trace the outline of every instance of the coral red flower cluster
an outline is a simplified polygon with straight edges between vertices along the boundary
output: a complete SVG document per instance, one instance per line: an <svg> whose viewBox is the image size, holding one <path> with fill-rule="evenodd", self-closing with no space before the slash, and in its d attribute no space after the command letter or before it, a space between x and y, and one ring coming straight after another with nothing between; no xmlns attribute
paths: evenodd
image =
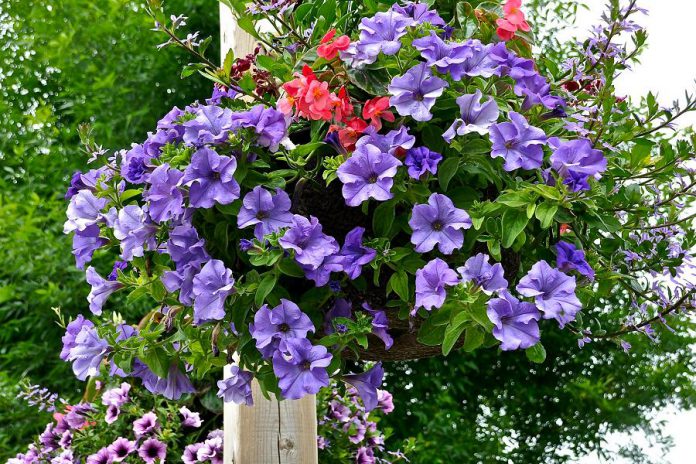
<svg viewBox="0 0 696 464"><path fill-rule="evenodd" d="M327 60L332 60L337 56L339 51L344 51L350 46L350 38L345 35L340 36L334 39L336 33L336 29L330 29L321 40L317 50L317 54L318 56Z"/></svg>
<svg viewBox="0 0 696 464"><path fill-rule="evenodd" d="M515 35L515 33L519 30L527 33L531 29L529 25L526 21L524 13L520 9L522 0L507 0L503 8L504 14L504 18L497 19L496 23L498 27L497 29L497 33L500 38L505 41L511 40Z"/></svg>

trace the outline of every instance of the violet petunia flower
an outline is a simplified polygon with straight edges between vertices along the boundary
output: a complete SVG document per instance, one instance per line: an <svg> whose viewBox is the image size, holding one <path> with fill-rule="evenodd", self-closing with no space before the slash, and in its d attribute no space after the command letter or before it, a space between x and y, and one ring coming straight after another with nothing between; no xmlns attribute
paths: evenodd
<svg viewBox="0 0 696 464"><path fill-rule="evenodd" d="M264 235L277 231L292 224L293 215L290 213L291 203L290 199L287 193L280 189L276 189L275 194L271 194L269 191L257 185L253 190L245 195L237 219L237 227L244 228L254 225L254 235L258 240L262 240Z"/></svg>
<svg viewBox="0 0 696 464"><path fill-rule="evenodd" d="M107 277L107 280L111 281L115 281L117 280L119 275L119 271L123 272L128 267L128 263L124 261L122 261L116 260L113 265L112 269L110 273Z"/></svg>
<svg viewBox="0 0 696 464"><path fill-rule="evenodd" d="M313 280L317 287L322 287L328 284L331 276L331 273L344 271L344 266L345 258L342 256L337 254L325 257L321 264L317 267L301 265L300 266L308 280Z"/></svg>
<svg viewBox="0 0 696 464"><path fill-rule="evenodd" d="M102 211L108 203L108 199L104 198L98 198L89 190L80 190L77 194L72 197L69 203L66 213L68 219L64 225L64 233L68 233L76 231L83 231L88 227L96 224L104 218Z"/></svg>
<svg viewBox="0 0 696 464"><path fill-rule="evenodd" d="M417 147L407 151L404 163L408 168L408 173L410 177L417 180L421 179L426 172L429 172L434 175L437 174L438 165L443 158L441 154L433 151L425 147Z"/></svg>
<svg viewBox="0 0 696 464"><path fill-rule="evenodd" d="M249 111L231 113L231 129L236 130L240 128L252 128L256 134L256 143L262 147L266 147L272 152L276 152L288 135L288 122L284 114L274 108L268 108L261 104L252 107Z"/></svg>
<svg viewBox="0 0 696 464"><path fill-rule="evenodd" d="M195 444L190 444L185 447L181 459L184 464L195 464L199 463L197 455L198 450L199 450L203 447L204 443L193 443Z"/></svg>
<svg viewBox="0 0 696 464"><path fill-rule="evenodd" d="M279 244L283 249L295 252L295 260L301 265L312 269L316 269L320 267L326 257L336 254L339 250L338 244L334 238L323 233L321 225L316 218L312 216L308 219L300 215L294 215L292 225L279 240Z"/></svg>
<svg viewBox="0 0 696 464"><path fill-rule="evenodd" d="M347 233L344 243L339 253L342 258L342 269L352 281L361 275L363 266L368 264L374 260L376 256L376 250L363 245L363 236L365 229L361 227L356 227Z"/></svg>
<svg viewBox="0 0 696 464"><path fill-rule="evenodd" d="M377 464L377 459L374 454L374 450L370 447L364 446L360 446L356 452L355 461L356 464Z"/></svg>
<svg viewBox="0 0 696 464"><path fill-rule="evenodd" d="M371 144L366 144L356 149L349 159L338 168L337 175L343 184L342 192L348 206L358 206L370 198L380 201L384 201L393 198L391 191L398 166L402 165L401 161L388 153L384 153L377 147Z"/></svg>
<svg viewBox="0 0 696 464"><path fill-rule="evenodd" d="M95 453L88 456L85 461L85 464L111 464L113 461L113 457L111 451L107 447L103 447Z"/></svg>
<svg viewBox="0 0 696 464"><path fill-rule="evenodd" d="M381 411L386 414L390 413L394 410L393 397L391 393L385 390L377 389L378 397L378 406Z"/></svg>
<svg viewBox="0 0 696 464"><path fill-rule="evenodd" d="M331 334L337 331L345 331L346 327L341 324L336 324L334 320L337 318L353 319L352 314L352 306L351 302L343 298L336 298L332 307L325 313L324 318L323 329L325 334ZM336 328L335 325L341 326Z"/></svg>
<svg viewBox="0 0 696 464"><path fill-rule="evenodd" d="M405 16L412 18L414 21L414 25L428 23L433 26L439 26L444 27L446 24L444 20L439 16L436 10L429 10L429 4L422 2L405 1L402 6L397 3L392 5L391 9Z"/></svg>
<svg viewBox="0 0 696 464"><path fill-rule="evenodd" d="M161 378L155 374L144 364L136 358L133 367L132 376L141 379L145 388L152 393L161 395L170 400L179 400L183 394L194 393L196 391L187 375L181 371L176 362L170 365L167 377Z"/></svg>
<svg viewBox="0 0 696 464"><path fill-rule="evenodd" d="M601 150L594 149L590 140L586 139L578 139L565 142L557 142L556 138L553 141L557 146L550 158L552 168L564 179L564 183L569 185L573 191L590 190L586 180L591 177L599 179L607 167L607 161Z"/></svg>
<svg viewBox="0 0 696 464"><path fill-rule="evenodd" d="M182 270L188 266L194 265L196 266L208 261L210 257L205 248L205 240L199 237L197 230L191 224L183 224L172 229L169 233L169 238L166 245L168 253L175 264L177 270Z"/></svg>
<svg viewBox="0 0 696 464"><path fill-rule="evenodd" d="M157 231L157 227L151 220L147 211L136 205L128 205L119 211L113 225L114 235L121 243L121 256L125 261L130 261L135 257L143 257L145 249L152 250L156 249L156 240L155 235Z"/></svg>
<svg viewBox="0 0 696 464"><path fill-rule="evenodd" d="M492 294L493 292L500 291L507 288L508 283L504 276L504 271L501 263L496 263L492 265L489 262L489 256L483 253L479 253L466 261L464 266L456 269L462 277L462 282L472 282L475 286L480 288L487 294Z"/></svg>
<svg viewBox="0 0 696 464"><path fill-rule="evenodd" d="M356 388L364 406L366 413L378 407L378 394L377 389L381 386L384 374L381 361L365 372L360 374L348 374L343 376L342 380Z"/></svg>
<svg viewBox="0 0 696 464"><path fill-rule="evenodd" d="M559 270L552 268L547 262L542 260L533 265L528 274L521 279L516 288L519 293L528 297L534 297L537 306L544 314L543 319L556 319L561 328L567 323L573 321L577 312L581 310L582 305L575 293L576 285L575 277L568 276Z"/></svg>
<svg viewBox="0 0 696 464"><path fill-rule="evenodd" d="M240 187L234 177L237 166L236 158L218 155L214 150L203 146L193 154L191 164L186 168L181 183L189 187L189 202L192 207L199 208L210 208L216 204L228 204L240 197Z"/></svg>
<svg viewBox="0 0 696 464"><path fill-rule="evenodd" d="M438 77L433 76L427 64L421 63L406 71L405 75L394 77L388 86L388 90L391 96L390 102L401 116L411 116L414 120L422 122L432 119L431 109L439 96L441 96L448 83Z"/></svg>
<svg viewBox="0 0 696 464"><path fill-rule="evenodd" d="M123 382L120 387L115 388L108 390L102 394L102 403L108 407L105 421L109 424L115 422L119 415L121 406L129 401L130 384Z"/></svg>
<svg viewBox="0 0 696 464"><path fill-rule="evenodd" d="M428 204L419 204L414 206L409 224L413 231L410 241L415 245L415 250L421 253L431 251L436 245L443 254L451 254L454 250L463 247L463 229L471 228L472 222L466 211L455 207L452 201L444 194L432 193L428 200Z"/></svg>
<svg viewBox="0 0 696 464"><path fill-rule="evenodd" d="M132 184L141 184L145 182L152 168L151 164L152 156L146 152L143 144L133 144L130 150L121 152L121 166L120 173L123 178Z"/></svg>
<svg viewBox="0 0 696 464"><path fill-rule="evenodd" d="M182 124L184 128L183 140L187 145L200 146L207 144L219 144L228 141L232 121L231 120L233 112L230 109L212 105L193 108L194 118L187 121Z"/></svg>
<svg viewBox="0 0 696 464"><path fill-rule="evenodd" d="M185 427L194 428L199 428L202 424L202 420L198 412L193 412L188 408L186 406L182 406L179 410L179 412L182 416L182 420L181 425Z"/></svg>
<svg viewBox="0 0 696 464"><path fill-rule="evenodd" d="M168 292L172 292L179 291L179 301L184 305L190 306L194 304L193 283L196 276L200 271L200 264L192 263L179 270L175 271L167 271L162 274L161 281Z"/></svg>
<svg viewBox="0 0 696 464"><path fill-rule="evenodd" d="M236 404L245 404L249 406L253 405L253 399L251 385L254 373L240 369L238 366L233 365L229 367L229 375L223 380L217 382L218 391L217 396L223 398L224 402L232 402Z"/></svg>
<svg viewBox="0 0 696 464"><path fill-rule="evenodd" d="M416 271L416 294L415 309L424 308L429 311L435 308L439 308L443 305L446 298L445 286L453 286L459 284L459 279L455 271L449 268L446 262L439 258L436 258L427 263L423 268Z"/></svg>
<svg viewBox="0 0 696 464"><path fill-rule="evenodd" d="M373 145L381 150L381 152L396 156L400 156L415 145L416 137L408 133L408 127L402 124L399 129L390 131L386 134L379 134L373 126L370 126L364 131L363 136L358 139L356 143L356 148L360 148L364 145Z"/></svg>
<svg viewBox="0 0 696 464"><path fill-rule="evenodd" d="M132 440L128 440L127 438L119 437L113 443L108 446L109 451L111 452L114 462L121 462L127 458L128 456L136 451L136 442Z"/></svg>
<svg viewBox="0 0 696 464"><path fill-rule="evenodd" d="M102 361L107 354L110 348L107 342L99 337L94 327L83 325L80 331L76 336L74 342L74 346L70 349L67 360L73 363L73 371L78 379L83 381L89 376L93 376L97 374Z"/></svg>
<svg viewBox="0 0 696 464"><path fill-rule="evenodd" d="M101 315L103 305L111 294L123 287L123 284L117 281L112 281L105 279L98 274L94 267L91 266L87 268L86 275L87 283L91 285L91 290L87 298L90 311L96 315Z"/></svg>
<svg viewBox="0 0 696 464"><path fill-rule="evenodd" d="M497 120L499 116L499 107L493 98L490 98L481 104L482 94L478 88L474 94L466 94L457 98L456 101L460 108L461 118L457 118L443 135L444 140L449 143L457 136L461 136L470 133L477 133L483 135L489 133L490 128Z"/></svg>
<svg viewBox="0 0 696 464"><path fill-rule="evenodd" d="M453 46L452 53L449 58L450 65L446 68L453 80L457 81L461 80L464 76L471 77L481 77L488 78L498 74L499 64L491 55L492 45L484 45L478 40L469 38L466 42Z"/></svg>
<svg viewBox="0 0 696 464"><path fill-rule="evenodd" d="M166 444L155 438L150 438L141 443L138 454L146 464L153 464L157 459L161 463L165 461L167 447Z"/></svg>
<svg viewBox="0 0 696 464"><path fill-rule="evenodd" d="M93 328L94 324L90 320L86 319L79 313L78 316L66 326L66 330L65 334L61 339L63 346L60 355L60 359L67 362L70 351L75 345L75 340L77 336L81 331L83 327Z"/></svg>
<svg viewBox="0 0 696 464"><path fill-rule="evenodd" d="M192 293L194 300L194 324L199 325L206 322L223 319L225 315L224 304L227 297L235 291L234 285L235 281L232 275L232 271L225 267L222 261L213 259L207 262L193 279Z"/></svg>
<svg viewBox="0 0 696 464"><path fill-rule="evenodd" d="M366 301L362 305L362 309L369 313L372 317L371 326L372 324L372 334L379 338L385 345L385 349L389 350L393 345L394 340L388 332L389 326L388 318L385 311L372 309L372 308Z"/></svg>
<svg viewBox="0 0 696 464"><path fill-rule="evenodd" d="M277 351L273 356L273 370L279 380L278 384L284 399L299 399L308 394L315 394L323 387L329 386L329 377L326 369L331 362L332 356L323 345L313 346L310 341L304 338L295 338L286 340L285 347L285 352Z"/></svg>
<svg viewBox="0 0 696 464"><path fill-rule="evenodd" d="M573 244L563 241L559 241L555 246L557 254L557 268L566 273L572 270L574 270L587 277L590 281L594 280L595 275L594 271L586 260L584 251L576 248Z"/></svg>
<svg viewBox="0 0 696 464"><path fill-rule="evenodd" d="M155 431L159 429L160 425L157 416L154 412L151 411L146 413L141 417L133 422L133 430L135 434L136 438L140 438Z"/></svg>
<svg viewBox="0 0 696 464"><path fill-rule="evenodd" d="M528 124L527 120L520 114L510 111L509 116L511 121L491 125L490 130L490 137L492 144L491 157L501 157L505 159L504 170L511 171L520 168L529 170L541 168L543 159L543 151L542 146L546 144L547 138L543 130Z"/></svg>
<svg viewBox="0 0 696 464"><path fill-rule="evenodd" d="M181 216L184 212L184 202L182 193L178 186L183 174L181 171L171 168L166 162L156 168L150 175L148 181L150 185L148 189L143 193L143 197L149 204L149 209L150 217L157 223L161 223Z"/></svg>
<svg viewBox="0 0 696 464"><path fill-rule="evenodd" d="M84 266L91 261L94 252L108 243L108 239L100 236L101 230L97 224L92 224L81 230L75 230L73 237L72 252L75 257L76 263L76 267L79 269L84 269Z"/></svg>
<svg viewBox="0 0 696 464"><path fill-rule="evenodd" d="M223 451L223 441L222 436L210 436L214 433L212 432L204 442L203 442L201 447L196 452L197 461L201 463L205 462L209 462L212 464L223 464L223 459L222 455Z"/></svg>
<svg viewBox="0 0 696 464"><path fill-rule="evenodd" d="M367 56L376 58L380 52L386 55L395 55L401 47L401 43L400 38L407 34L407 27L414 25L414 20L395 11L389 11L385 12L380 12L371 17L363 18L358 28L360 32L359 39L357 43L358 50Z"/></svg>
<svg viewBox="0 0 696 464"><path fill-rule="evenodd" d="M502 291L500 298L491 299L488 303L487 316L494 325L492 333L495 338L502 342L500 346L503 351L529 348L538 343L540 336L538 322L540 314L535 305L528 302L521 302L506 291Z"/></svg>
<svg viewBox="0 0 696 464"><path fill-rule="evenodd" d="M553 110L565 107L566 103L561 97L550 95L550 85L546 79L538 73L533 74L515 79L514 91L516 95L525 97L521 109L525 112L535 105L541 104L547 108Z"/></svg>
<svg viewBox="0 0 696 464"><path fill-rule="evenodd" d="M271 309L267 305L263 305L254 315L254 322L249 325L250 332L256 343L257 348L265 358L270 358L277 349L285 350L283 345L290 339L305 338L309 332L314 332L315 328L308 316L293 302L282 298L280 304Z"/></svg>

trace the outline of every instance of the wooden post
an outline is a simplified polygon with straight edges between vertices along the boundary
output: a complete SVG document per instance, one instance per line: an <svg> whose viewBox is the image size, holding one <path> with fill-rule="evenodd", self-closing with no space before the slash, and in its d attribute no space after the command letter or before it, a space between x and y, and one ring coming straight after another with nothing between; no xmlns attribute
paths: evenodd
<svg viewBox="0 0 696 464"><path fill-rule="evenodd" d="M252 384L254 403L252 407L230 403L224 403L224 464L318 464L316 402L316 395L309 395L300 400L291 400L279 401L274 398L267 400L262 394L258 383L255 379ZM225 57L228 50L232 49L236 57L242 57L254 50L255 42L251 36L239 28L229 8L220 3L221 62ZM225 368L225 376L229 376L229 369Z"/></svg>

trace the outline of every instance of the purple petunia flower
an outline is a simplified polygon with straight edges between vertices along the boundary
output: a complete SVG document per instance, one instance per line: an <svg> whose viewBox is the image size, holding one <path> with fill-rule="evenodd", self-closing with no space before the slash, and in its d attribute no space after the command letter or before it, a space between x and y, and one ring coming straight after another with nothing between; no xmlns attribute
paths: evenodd
<svg viewBox="0 0 696 464"><path fill-rule="evenodd" d="M333 306L328 310L324 316L323 331L327 334L331 334L337 330L334 326L334 319L341 318L352 319L352 307L351 302L343 298L337 298L334 302Z"/></svg>
<svg viewBox="0 0 696 464"><path fill-rule="evenodd" d="M260 186L256 186L253 190L245 195L237 219L237 225L240 229L254 225L254 235L258 240L262 240L264 235L277 231L292 224L293 215L290 213L291 203L290 199L287 193L280 189L276 189L275 196Z"/></svg>
<svg viewBox="0 0 696 464"><path fill-rule="evenodd" d="M157 416L154 412L148 412L141 417L133 422L133 430L137 438L142 437L160 428Z"/></svg>
<svg viewBox="0 0 696 464"><path fill-rule="evenodd" d="M73 371L78 379L83 381L89 376L93 376L97 374L102 361L108 352L110 348L107 342L99 337L94 327L84 324L79 333L75 336L74 345L68 353L67 360L73 363Z"/></svg>
<svg viewBox="0 0 696 464"><path fill-rule="evenodd" d="M535 73L530 75L517 78L514 88L515 95L524 96L525 98L521 107L524 112L536 105L540 104L551 110L564 107L567 103L560 97L550 95L550 85L546 79L538 73Z"/></svg>
<svg viewBox="0 0 696 464"><path fill-rule="evenodd" d="M457 135L461 136L470 133L477 133L483 135L488 133L491 126L497 121L499 114L499 109L497 104L493 98L490 98L481 104L482 93L478 88L474 94L466 94L457 98L456 101L460 108L461 118L457 118L443 135L446 142L450 143Z"/></svg>
<svg viewBox="0 0 696 464"><path fill-rule="evenodd" d="M391 9L405 16L412 18L414 21L414 25L428 23L434 26L440 26L444 27L446 24L444 20L438 15L437 11L428 9L429 7L427 3L407 1L400 5L396 3L392 5Z"/></svg>
<svg viewBox="0 0 696 464"><path fill-rule="evenodd" d="M182 420L181 425L185 427L194 428L199 428L202 424L202 420L198 412L193 412L188 408L186 406L182 406L179 410L179 412L182 416Z"/></svg>
<svg viewBox="0 0 696 464"><path fill-rule="evenodd" d="M143 257L145 249L154 250L156 247L156 242L155 235L157 231L157 226L151 220L147 212L143 209L136 205L128 205L118 212L118 215L113 224L114 235L121 243L121 256L125 261L130 261L135 257Z"/></svg>
<svg viewBox="0 0 696 464"><path fill-rule="evenodd" d="M233 402L236 404L245 404L249 406L253 405L253 399L251 385L254 373L240 369L238 366L229 366L228 375L225 379L217 382L218 390L217 396L223 398L224 402Z"/></svg>
<svg viewBox="0 0 696 464"><path fill-rule="evenodd" d="M184 128L183 140L187 145L200 146L207 144L219 144L228 141L231 125L232 111L226 108L224 109L218 106L210 105L191 109L195 116L193 119L187 121L182 124Z"/></svg>
<svg viewBox="0 0 696 464"><path fill-rule="evenodd" d="M184 448L183 456L182 454L181 458L183 463L186 464L197 464L198 462L197 452L203 447L204 443L196 443L188 445Z"/></svg>
<svg viewBox="0 0 696 464"><path fill-rule="evenodd" d="M77 194L72 197L69 203L66 213L68 219L64 225L64 233L68 233L76 231L83 231L88 227L96 224L104 218L102 211L108 203L108 199L104 198L98 198L89 190L80 190Z"/></svg>
<svg viewBox="0 0 696 464"><path fill-rule="evenodd" d="M139 449L138 454L146 464L153 464L157 460L164 462L166 455L166 451L167 447L166 444L155 438L149 438L142 443Z"/></svg>
<svg viewBox="0 0 696 464"><path fill-rule="evenodd" d="M152 159L152 155L146 153L142 144L133 144L130 150L121 152L121 168L120 172L121 176L130 183L135 184L143 184L147 179L152 167L150 163Z"/></svg>
<svg viewBox="0 0 696 464"><path fill-rule="evenodd" d="M410 241L415 245L415 250L421 253L431 251L436 245L442 254L450 254L463 245L463 229L469 229L472 224L470 217L464 210L456 208L451 200L443 194L433 193L428 200L428 204L419 204L414 206L409 224L413 231Z"/></svg>
<svg viewBox="0 0 696 464"><path fill-rule="evenodd" d="M92 224L81 230L75 230L73 237L72 252L76 260L76 268L83 269L85 265L91 261L94 252L108 243L108 239L100 237L100 227L96 224Z"/></svg>
<svg viewBox="0 0 696 464"><path fill-rule="evenodd" d="M136 442L122 437L118 437L113 443L108 446L108 448L112 455L114 462L121 462L127 458L130 454L136 451Z"/></svg>
<svg viewBox="0 0 696 464"><path fill-rule="evenodd" d="M116 260L109 275L107 276L107 280L111 281L115 281L118 279L119 271L123 271L128 267L128 263L124 261L122 261Z"/></svg>
<svg viewBox="0 0 696 464"><path fill-rule="evenodd" d="M528 297L534 297L537 307L542 310L544 319L556 319L561 328L567 323L574 321L576 313L583 307L575 294L576 282L574 277L568 276L559 270L552 268L547 262L542 260L533 265L528 274L522 278L516 288L519 293Z"/></svg>
<svg viewBox="0 0 696 464"><path fill-rule="evenodd" d="M431 30L429 35L413 40L412 44L414 48L421 52L421 56L425 59L426 64L430 67L435 66L438 72L442 74L448 73L450 66L457 61L457 54L454 49L461 45L454 43L445 42L434 30ZM454 61L450 60L454 57ZM459 62L463 61L463 57Z"/></svg>
<svg viewBox="0 0 696 464"><path fill-rule="evenodd" d="M501 298L491 299L488 303L487 316L494 325L492 333L495 338L502 342L500 346L503 351L529 348L539 342L540 336L539 327L537 322L540 318L540 314L535 305L527 302L521 302L506 291L502 291Z"/></svg>
<svg viewBox="0 0 696 464"><path fill-rule="evenodd" d="M223 450L223 441L222 436L212 436L214 432L211 432L205 442L203 442L201 447L197 449L196 455L198 462L204 462L208 461L212 464L222 464L223 460L222 456Z"/></svg>
<svg viewBox="0 0 696 464"><path fill-rule="evenodd" d="M177 271L167 271L162 274L161 281L168 292L172 292L179 291L179 301L183 304L189 306L193 305L194 301L193 286L194 279L200 271L200 266L197 264L189 264L182 269Z"/></svg>
<svg viewBox="0 0 696 464"><path fill-rule="evenodd" d="M103 447L96 453L89 455L86 459L86 464L111 464L113 461L113 455L107 447Z"/></svg>
<svg viewBox="0 0 696 464"><path fill-rule="evenodd" d="M488 78L497 75L499 67L498 63L491 55L492 45L484 45L478 40L474 39L470 39L465 42L454 46L449 59L450 64L447 70L454 81L460 81L464 76L471 77L481 77Z"/></svg>
<svg viewBox="0 0 696 464"><path fill-rule="evenodd" d="M225 315L224 302L229 295L234 292L234 284L235 280L232 276L232 271L226 268L223 262L219 260L211 260L206 263L198 274L193 279L192 293L194 300L194 323L198 325L206 322L223 319Z"/></svg>
<svg viewBox="0 0 696 464"><path fill-rule="evenodd" d="M370 198L380 201L384 201L393 197L391 190L393 183L393 178L396 174L398 166L402 164L398 159L391 155L383 152L377 147L371 144L366 144L356 149L349 159L338 168L337 175L343 184L342 194L348 206L358 206Z"/></svg>
<svg viewBox="0 0 696 464"><path fill-rule="evenodd" d="M108 407L105 421L109 424L115 422L119 415L121 406L129 401L130 384L123 382L120 387L110 389L103 393L102 398L102 403Z"/></svg>
<svg viewBox="0 0 696 464"><path fill-rule="evenodd" d="M149 210L150 216L155 222L160 223L179 217L184 213L183 196L178 186L183 174L181 171L172 168L166 163L157 167L150 175L148 181L150 186L143 194L143 198L149 202Z"/></svg>
<svg viewBox="0 0 696 464"><path fill-rule="evenodd" d="M288 123L284 114L274 108L268 108L261 104L259 104L246 111L233 113L231 116L231 127L233 131L239 128L252 128L256 134L256 143L262 147L266 147L272 152L276 152L281 144L287 137L288 127Z"/></svg>
<svg viewBox="0 0 696 464"><path fill-rule="evenodd" d="M327 235L322 232L322 226L315 217L311 216L309 220L303 216L299 215L294 215L292 225L279 240L279 244L283 249L295 251L295 260L300 264L310 269L316 269L320 267L326 257L336 254L339 250L338 244L334 238Z"/></svg>
<svg viewBox="0 0 696 464"><path fill-rule="evenodd" d="M395 11L389 11L385 12L380 12L371 17L362 19L358 28L360 32L359 39L357 45L358 51L374 60L381 52L386 55L393 55L397 53L401 47L401 43L400 38L406 35L408 27L414 24L414 20Z"/></svg>
<svg viewBox="0 0 696 464"><path fill-rule="evenodd" d="M543 151L542 146L546 144L546 134L539 128L529 125L524 116L512 111L509 114L511 121L492 125L490 129L490 137L492 144L491 157L501 157L505 159L504 170L511 171L520 168L529 170L541 167L543 159Z"/></svg>
<svg viewBox="0 0 696 464"><path fill-rule="evenodd" d="M586 180L591 176L598 180L607 167L607 161L602 152L592 147L592 142L587 139L578 139L565 142L560 142L553 138L552 142L557 145L555 150L550 158L553 169L564 179L564 183L569 184L573 191L590 190Z"/></svg>
<svg viewBox="0 0 696 464"><path fill-rule="evenodd" d="M380 410L386 414L390 413L394 410L393 399L392 394L387 391L378 389L377 391L378 395L378 406Z"/></svg>
<svg viewBox="0 0 696 464"><path fill-rule="evenodd" d="M501 263L496 263L492 265L489 262L489 255L480 253L468 259L463 267L456 268L462 278L462 282L473 282L474 285L481 288L485 293L490 294L507 288L508 283L504 276L504 271Z"/></svg>
<svg viewBox="0 0 696 464"><path fill-rule="evenodd" d="M254 322L249 325L251 336L255 339L257 348L265 358L270 358L277 349L284 350L284 344L290 339L305 338L308 332L314 332L315 328L308 316L302 312L296 304L286 299L281 299L280 304L272 309L265 304L254 314Z"/></svg>
<svg viewBox="0 0 696 464"><path fill-rule="evenodd" d="M384 374L384 370L380 362L364 373L358 374L349 374L342 377L343 381L355 387L362 400L366 413L376 408L378 404L378 396L377 389L381 386Z"/></svg>
<svg viewBox="0 0 696 464"><path fill-rule="evenodd" d="M146 389L152 393L161 395L170 400L179 400L183 394L194 393L196 391L187 375L181 371L176 362L170 365L167 377L163 378L159 377L137 359L134 363L132 376L141 378Z"/></svg>
<svg viewBox="0 0 696 464"><path fill-rule="evenodd" d="M439 96L441 96L448 83L442 79L433 76L426 63L421 63L409 69L403 76L394 77L388 87L388 90L391 96L390 101L391 105L395 107L398 113L403 116L410 116L417 121L427 121L431 119L432 115L430 111Z"/></svg>
<svg viewBox="0 0 696 464"><path fill-rule="evenodd" d="M343 245L340 251L340 255L342 259L341 265L343 270L352 281L361 275L363 266L368 264L374 260L376 256L376 250L363 245L363 236L365 229L361 227L356 227L347 234Z"/></svg>
<svg viewBox="0 0 696 464"><path fill-rule="evenodd" d="M85 319L80 313L76 318L67 325L65 334L61 339L63 346L59 358L67 362L70 350L75 346L75 339L81 331L83 327L93 328L94 324L89 320Z"/></svg>
<svg viewBox="0 0 696 464"><path fill-rule="evenodd" d="M362 304L362 309L369 313L372 317L371 326L372 324L372 334L382 340L385 345L385 349L388 350L393 346L393 339L388 332L389 326L388 318L385 311L372 309L370 305L366 302Z"/></svg>
<svg viewBox="0 0 696 464"><path fill-rule="evenodd" d="M374 451L371 447L362 446L356 451L355 464L376 464L377 462L376 458L374 455Z"/></svg>
<svg viewBox="0 0 696 464"><path fill-rule="evenodd" d="M86 272L86 278L87 282L92 287L87 299L89 303L89 308L92 313L96 315L101 315L103 305L111 294L123 287L123 283L103 279L91 265Z"/></svg>
<svg viewBox="0 0 696 464"><path fill-rule="evenodd" d="M356 149L369 144L379 148L382 153L387 153L391 155L398 156L410 149L415 145L416 137L408 133L408 127L403 125L397 130L393 130L383 135L378 133L373 126L368 126L363 135L356 141Z"/></svg>
<svg viewBox="0 0 696 464"><path fill-rule="evenodd" d="M442 155L429 149L426 147L417 147L407 151L404 163L408 168L408 173L411 178L418 180L427 172L429 172L434 175L436 174L438 165L442 159Z"/></svg>
<svg viewBox="0 0 696 464"><path fill-rule="evenodd" d="M285 341L285 353L277 350L273 357L273 365L274 373L279 380L278 384L284 399L299 399L308 394L315 394L323 387L328 386L329 378L326 368L330 365L332 356L323 345L313 346L310 341L304 338L293 338Z"/></svg>
<svg viewBox="0 0 696 464"><path fill-rule="evenodd" d="M189 187L189 201L191 206L197 208L209 208L217 204L228 204L240 197L240 187L234 177L238 162L232 157L218 155L215 151L204 146L194 153L190 164L186 169L181 183Z"/></svg>
<svg viewBox="0 0 696 464"><path fill-rule="evenodd" d="M444 303L446 296L445 286L453 286L459 284L459 279L456 273L448 267L447 263L440 258L436 258L427 263L423 268L416 271L416 294L415 309L424 308L429 311L435 308L440 308Z"/></svg>
<svg viewBox="0 0 696 464"><path fill-rule="evenodd" d="M564 241L560 241L556 244L557 260L557 268L564 272L568 272L572 270L576 270L582 275L586 276L589 280L593 281L595 275L594 271L590 266L586 260L584 251L576 248L573 244Z"/></svg>
<svg viewBox="0 0 696 464"><path fill-rule="evenodd" d="M237 96L238 92L232 88L228 88L221 85L216 82L213 87L213 91L211 97L208 99L206 99L206 105L220 105L223 98L233 99Z"/></svg>
<svg viewBox="0 0 696 464"><path fill-rule="evenodd" d="M192 226L188 224L183 224L172 229L169 233L169 238L167 242L167 250L176 266L177 270L181 270L190 265L199 265L209 260L210 257L205 248L205 240L200 238L196 229Z"/></svg>

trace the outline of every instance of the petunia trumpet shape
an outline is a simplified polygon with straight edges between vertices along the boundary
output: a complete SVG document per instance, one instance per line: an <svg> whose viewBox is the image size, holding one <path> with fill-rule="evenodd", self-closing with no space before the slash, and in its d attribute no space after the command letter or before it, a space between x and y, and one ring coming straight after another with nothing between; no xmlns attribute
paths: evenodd
<svg viewBox="0 0 696 464"><path fill-rule="evenodd" d="M444 194L432 193L427 204L421 204L414 206L412 215L409 224L413 231L410 241L415 245L415 250L421 253L430 251L437 246L441 253L450 254L463 245L463 229L471 228L472 222L466 211L455 207L452 201Z"/></svg>

